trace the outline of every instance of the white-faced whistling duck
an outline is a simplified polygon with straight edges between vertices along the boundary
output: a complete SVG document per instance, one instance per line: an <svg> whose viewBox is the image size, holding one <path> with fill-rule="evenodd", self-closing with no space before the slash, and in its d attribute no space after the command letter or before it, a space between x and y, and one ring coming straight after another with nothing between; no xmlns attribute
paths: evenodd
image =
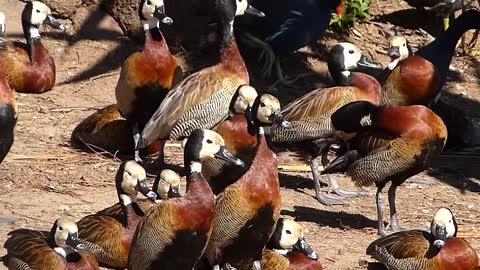
<svg viewBox="0 0 480 270"><path fill-rule="evenodd" d="M379 105L381 98L381 88L377 80L368 74L350 71L359 67L380 67L380 65L372 62L363 55L358 47L350 43L339 43L331 48L328 58L329 71L338 86L330 88L314 90L286 105L282 112L286 120L292 124L293 128L280 128L273 125L271 132L271 141L277 146L302 153L309 162L311 166L317 199L324 205L343 204L341 198L323 194L320 188L320 182L316 157L321 156L323 167L328 163L327 155L330 145L334 142L330 116L340 107L353 101L364 100ZM329 176L330 187L339 195L349 197L362 194L358 192L340 190L334 178Z"/></svg>
<svg viewBox="0 0 480 270"><path fill-rule="evenodd" d="M152 190L157 194L157 199L164 200L164 199L180 197L180 177L177 173L173 171L168 169L163 169L157 176L154 182ZM121 203L118 203L97 212L97 214L102 215L118 216L122 216L124 212L123 207ZM137 204L142 212L142 215L159 202L159 200L153 201L152 199L142 198L137 200Z"/></svg>
<svg viewBox="0 0 480 270"><path fill-rule="evenodd" d="M430 11L434 12L443 19L443 29L446 30L449 28L450 18L454 11L461 9L461 0L405 0L409 5L416 8Z"/></svg>
<svg viewBox="0 0 480 270"><path fill-rule="evenodd" d="M249 5L247 0L216 0L216 14L218 14L222 39L219 54L219 64L205 68L187 77L169 92L143 130L138 148L144 148L157 139L164 140L169 139L176 140L188 137L193 130L199 128L212 128L226 118L228 114L230 101L238 87L249 83L249 75L234 38L233 27L234 18L247 12L254 13L260 13ZM163 149L160 150L157 164L161 164L163 159Z"/></svg>
<svg viewBox="0 0 480 270"><path fill-rule="evenodd" d="M279 216L281 200L276 156L269 148L266 140L262 123L271 121L278 116L280 105L278 99L268 94L265 94L256 98L249 120L253 122L253 128L255 128L258 142L255 151L255 155L250 167L237 181L229 186L218 196L216 204L212 235L205 251L205 256L213 269L223 269L223 267L233 267L238 270L255 269L261 269L260 262L263 250L274 228Z"/></svg>
<svg viewBox="0 0 480 270"><path fill-rule="evenodd" d="M378 221L378 233L384 236L390 231L399 231L395 201L396 190L406 179L419 173L429 166L430 161L441 153L447 139L447 129L441 118L426 107L420 105L391 107L381 107L365 101L358 101L343 106L332 115L332 120L335 136L349 144L349 151L338 157L328 165L322 173L345 172L357 186L369 186L373 184L377 185L377 193L376 198ZM388 198L390 209L390 222L386 231L383 222L383 196L382 191L387 182L392 182L388 192Z"/></svg>
<svg viewBox="0 0 480 270"><path fill-rule="evenodd" d="M204 129L196 129L188 138L184 147L184 163L187 170L187 191L183 197L164 200L147 212L138 226L136 238L132 243L128 269L132 270L145 269L192 269L201 257L211 233L215 206L214 196L206 180L201 173L202 167L201 162L207 158L215 157L243 167L243 162L229 153L225 148L223 138L216 132Z"/></svg>
<svg viewBox="0 0 480 270"><path fill-rule="evenodd" d="M138 224L144 214L137 204L137 192L139 192L153 201L155 201L156 197L155 193L148 188L146 181L146 172L140 165L133 161L128 161L121 164L116 176L116 187L119 199L123 211L118 215L111 213L99 213L87 216L78 221L79 233L82 242L87 248L97 259L100 265L110 268L126 268L128 264L128 256L132 239Z"/></svg>
<svg viewBox="0 0 480 270"><path fill-rule="evenodd" d="M122 154L129 155L133 154L135 149L132 131L127 121L120 113L116 104L112 104L95 112L86 118L76 126L72 133L71 140L72 145L77 148L92 151L100 150L101 151L106 151L112 154ZM156 141L143 150L140 154L147 155L151 155L156 154L161 146L161 142Z"/></svg>
<svg viewBox="0 0 480 270"><path fill-rule="evenodd" d="M57 219L50 232L25 229L20 229L13 231L8 234L9 237L4 245L7 255L0 259L9 270L32 269L41 269L62 270L67 269L98 270L99 268L94 256L85 250L85 246L79 241L77 223L64 219Z"/></svg>
<svg viewBox="0 0 480 270"><path fill-rule="evenodd" d="M475 10L468 10L457 18L448 29L432 42L418 50L414 55L403 60L391 73L384 84L382 84L383 93L382 98L382 104L395 106L410 105L429 105L437 97L442 87L445 83L450 64L455 51L456 45L461 37L467 30L474 29L480 29L480 12ZM391 63L392 67L397 66Z"/></svg>
<svg viewBox="0 0 480 270"><path fill-rule="evenodd" d="M0 50L0 58L4 62L6 73L10 85L16 92L31 93L42 93L50 90L54 87L56 77L54 60L42 43L39 31L39 27L43 24L49 25L56 29L65 30L64 26L57 21L51 14L50 8L42 2L36 1L29 1L26 4L22 13L22 22L23 30L27 45L16 42L5 42L5 44Z"/></svg>
<svg viewBox="0 0 480 270"><path fill-rule="evenodd" d="M139 8L139 15L142 22L145 33L145 42L143 51L134 53L126 59L122 67L120 76L115 91L118 107L121 114L126 118L132 129L135 147L138 143L141 132L148 121L152 116L170 89L182 79L182 70L177 60L170 52L166 42L159 28L159 23L169 24L173 23L172 19L165 14L164 0L141 0ZM141 161L138 149L135 153L135 159L137 162Z"/></svg>
<svg viewBox="0 0 480 270"><path fill-rule="evenodd" d="M238 179L248 169L255 154L255 150L257 143L256 131L249 124L245 114L249 114L252 107L257 97L257 92L253 87L245 85L240 87L231 102L231 111L236 114L229 119L222 122L215 130L224 138L226 148L234 155L238 157L245 162L246 166L241 168L227 165L222 161L214 159L209 159L204 162L202 172L209 183L215 195L218 195L226 187ZM276 102L267 106L273 106L272 111L277 111L280 117L280 104ZM266 124L267 125L272 122L270 118Z"/></svg>
<svg viewBox="0 0 480 270"><path fill-rule="evenodd" d="M280 218L277 223L276 228L263 252L261 264L262 266L262 270L296 270L300 269L317 270L322 270L322 265L318 260L318 256L306 241L304 238L304 228L299 224L293 220L290 219Z"/></svg>
<svg viewBox="0 0 480 270"><path fill-rule="evenodd" d="M384 238L377 239L369 245L366 253L379 261L390 269L403 270L417 269L420 270L473 270L478 269L479 263L478 255L468 242L461 238L456 238L457 229L457 225L451 211L446 208L440 208L435 214L431 224L431 232L419 230L404 231L398 232Z"/></svg>
<svg viewBox="0 0 480 270"><path fill-rule="evenodd" d="M17 118L17 107L15 98L14 93L10 87L6 78L4 62L0 58L0 165L9 151L13 143L14 139L14 129L16 124ZM3 35L5 28L4 24L0 21L0 39L3 38ZM1 13L0 17L5 15Z"/></svg>

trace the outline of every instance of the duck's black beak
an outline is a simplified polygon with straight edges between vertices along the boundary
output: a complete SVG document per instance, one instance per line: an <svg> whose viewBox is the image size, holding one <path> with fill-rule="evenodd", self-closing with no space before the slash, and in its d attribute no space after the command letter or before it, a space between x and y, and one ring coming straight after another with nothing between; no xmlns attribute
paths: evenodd
<svg viewBox="0 0 480 270"><path fill-rule="evenodd" d="M245 163L241 160L234 156L223 146L221 146L219 150L215 155L216 158L220 159L237 166L244 167L245 165Z"/></svg>
<svg viewBox="0 0 480 270"><path fill-rule="evenodd" d="M280 111L277 111L270 115L269 120L273 121L276 125L281 127L284 128L292 128L292 124L288 121L286 121Z"/></svg>
<svg viewBox="0 0 480 270"><path fill-rule="evenodd" d="M379 69L383 69L383 66L380 64L369 59L369 58L362 54L360 60L357 62L357 66L360 68L366 68Z"/></svg>
<svg viewBox="0 0 480 270"><path fill-rule="evenodd" d="M65 30L65 27L57 20L51 15L47 15L47 16L44 21L44 24L48 25L56 29L63 30Z"/></svg>
<svg viewBox="0 0 480 270"><path fill-rule="evenodd" d="M67 245L77 250L82 250L86 249L86 246L80 242L79 238L78 237L78 233L69 233L67 238L65 242Z"/></svg>
<svg viewBox="0 0 480 270"><path fill-rule="evenodd" d="M168 198L176 198L180 197L180 195L179 191L180 187L178 186L170 186L170 188L168 194Z"/></svg>
<svg viewBox="0 0 480 270"><path fill-rule="evenodd" d="M435 235L436 239L433 244L435 247L440 248L445 245L445 242L447 238L447 233L446 226L437 224L436 226L435 224Z"/></svg>
<svg viewBox="0 0 480 270"><path fill-rule="evenodd" d="M151 190L149 188L145 179L139 179L135 188L136 188L136 190L146 197L155 202L156 198L157 198L157 194Z"/></svg>
<svg viewBox="0 0 480 270"><path fill-rule="evenodd" d="M391 47L390 47L387 53L388 56L392 59L396 59L400 57L400 50L399 46L393 46Z"/></svg>
<svg viewBox="0 0 480 270"><path fill-rule="evenodd" d="M293 249L298 251L304 254L309 258L315 260L319 259L317 254L306 241L303 237L299 237L298 241L297 242L293 247Z"/></svg>
<svg viewBox="0 0 480 270"><path fill-rule="evenodd" d="M173 23L173 20L169 17L166 15L165 8L165 6L161 5L163 6L157 6L153 14L155 18L156 18L161 22L165 24L170 25Z"/></svg>
<svg viewBox="0 0 480 270"><path fill-rule="evenodd" d="M245 13L253 15L259 17L265 17L265 14L261 11L255 8L249 4L246 10L245 9Z"/></svg>

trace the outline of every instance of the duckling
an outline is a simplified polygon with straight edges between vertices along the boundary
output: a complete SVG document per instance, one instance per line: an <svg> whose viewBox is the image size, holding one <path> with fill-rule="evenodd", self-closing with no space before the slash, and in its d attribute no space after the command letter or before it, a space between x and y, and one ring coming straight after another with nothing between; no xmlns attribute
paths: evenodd
<svg viewBox="0 0 480 270"><path fill-rule="evenodd" d="M208 180L214 194L218 195L226 187L238 179L243 175L250 166L256 151L257 139L255 128L253 128L253 123L249 123L245 114L238 113L230 119L221 123L216 130L225 140L226 147L230 152L244 161L246 166L241 168L239 167L227 166L224 162L213 159L209 159L204 162L204 168L202 172ZM280 125L287 125L280 111L280 104L277 98L267 94L260 97L260 102L271 112L275 112L273 118L264 117L261 119L253 119L262 125L269 126L275 121ZM257 95L255 89L250 86L243 86L238 90L244 90L249 89L253 92L249 99L253 99L249 104L245 111L246 114L249 114ZM244 93L239 96L235 104L232 99L232 106L247 99L240 98Z"/></svg>
<svg viewBox="0 0 480 270"><path fill-rule="evenodd" d="M57 219L49 232L24 229L19 229L8 233L9 238L5 242L4 247L7 251L7 255L1 259L6 267L11 270L28 269L47 269L58 270L69 269L98 270L99 267L94 257L88 252L84 251L85 247L80 241L78 237L78 228L76 223L65 219Z"/></svg>
<svg viewBox="0 0 480 270"><path fill-rule="evenodd" d="M87 150L98 150L105 151L114 155L119 154L127 154L129 155L134 153L134 144L132 131L126 119L122 117L116 104L111 104L95 112L86 118L76 126L71 135L71 145L77 148ZM150 155L157 153L161 146L161 142L157 141L147 146L141 154Z"/></svg>
<svg viewBox="0 0 480 270"><path fill-rule="evenodd" d="M441 89L445 83L450 64L455 51L456 44L463 34L470 29L480 29L480 12L475 10L468 10L458 17L447 30L440 35L433 41L420 49L413 55L406 58L398 65L398 59L394 60L389 66L390 68L394 67L387 79L382 85L383 94L382 99L382 104L395 106L412 105L428 105L437 100Z"/></svg>
<svg viewBox="0 0 480 270"><path fill-rule="evenodd" d="M336 158L325 168L322 174L338 172L345 172L357 186L369 186L373 184L377 186L376 202L378 221L378 233L383 236L399 230L395 201L397 187L401 185L406 179L419 173L429 166L431 160L439 155L444 148L447 137L447 129L441 118L428 108L420 105L408 106L379 106L366 101L356 101L342 107L332 114L331 119L335 137L348 143L350 149L344 155ZM383 197L382 190L388 182L392 182L388 192L388 198L390 209L390 222L386 230L383 221Z"/></svg>
<svg viewBox="0 0 480 270"><path fill-rule="evenodd" d="M140 165L133 161L127 161L121 164L116 176L116 187L120 203L122 206L122 211L121 215L105 214L99 213L87 216L77 222L79 229L80 240L86 247L97 259L101 266L112 268L126 268L128 263L128 256L130 249L130 245L137 226L141 219L143 214L137 203L137 192L139 192L153 201L156 199L156 194L148 188L146 181L146 172Z"/></svg>
<svg viewBox="0 0 480 270"><path fill-rule="evenodd" d="M238 87L249 82L248 72L242 57L238 49L233 33L233 25L235 16L239 16L245 13L260 13L249 5L247 0L216 0L216 12L221 22L222 38L218 64L201 70L187 77L169 92L143 130L137 148L144 148L157 139L166 140L166 139L177 140L187 137L195 128L212 128L226 118L228 114L230 101ZM157 164L162 163L163 153L159 153Z"/></svg>
<svg viewBox="0 0 480 270"><path fill-rule="evenodd" d="M325 205L344 204L340 198L323 194L320 187L317 156L322 156L322 165L326 166L328 162L327 156L330 145L334 142L330 117L338 108L353 101L366 100L379 105L381 97L381 88L376 79L369 75L350 71L360 67L373 67L380 68L379 64L374 63L361 53L358 47L350 43L340 43L330 48L328 62L329 71L338 86L325 89L316 89L286 105L282 112L286 120L292 124L293 128L272 127L270 139L275 146L282 147L301 153L310 163L312 171L317 200ZM360 195L365 195L365 193L340 190L334 178L329 176L329 185L338 195L348 197Z"/></svg>
<svg viewBox="0 0 480 270"><path fill-rule="evenodd" d="M257 142L254 158L248 170L234 183L230 185L216 198L215 215L213 222L213 230L212 235L205 251L205 256L211 266L215 269L221 269L225 267L233 267L238 270L251 269L261 269L260 262L263 250L270 236L279 217L281 200L276 155L269 149L261 123L272 121L278 114L278 110L273 110L274 106L267 106L267 104L279 103L277 99L269 95L262 95L256 99L251 114L256 120L248 118L254 123L252 129L256 129Z"/></svg>
<svg viewBox="0 0 480 270"><path fill-rule="evenodd" d="M267 245L265 250L263 251L261 265L263 270L294 270L298 269L321 270L323 269L321 263L317 261L319 256L317 254L304 239L304 228L292 219L280 218L277 223L275 230Z"/></svg>
<svg viewBox="0 0 480 270"><path fill-rule="evenodd" d="M5 42L0 51L0 58L4 63L9 85L18 92L29 93L42 93L51 90L55 83L55 64L53 58L41 42L41 37L39 32L39 28L42 24L46 24L56 29L65 30L65 27L52 16L50 8L40 1L29 1L26 4L22 13L22 23L24 35L27 42L27 45L16 42Z"/></svg>
<svg viewBox="0 0 480 270"><path fill-rule="evenodd" d="M163 169L157 176L154 182L153 186L153 190L156 194L160 200L151 201L151 199L140 199L136 202L141 211L141 215L147 212L150 208L154 206L161 200L172 198L180 197L180 176L174 171L167 169ZM124 211L121 203L117 203L100 211L96 213L100 215L115 216L122 216Z"/></svg>
<svg viewBox="0 0 480 270"><path fill-rule="evenodd" d="M243 162L226 150L223 138L216 132L204 129L198 129L193 131L186 141L184 148L185 167L187 168L187 191L183 197L164 200L147 212L138 226L136 237L132 243L128 270L147 269L175 269L182 270L193 269L203 252L211 233L215 204L214 196L207 182L201 173L202 169L201 162L207 158L215 157L240 166L244 166Z"/></svg>
<svg viewBox="0 0 480 270"><path fill-rule="evenodd" d="M14 93L10 87L7 81L5 74L4 63L0 58L0 165L10 150L14 140L14 130L17 120L17 107L15 98Z"/></svg>
<svg viewBox="0 0 480 270"><path fill-rule="evenodd" d="M403 270L411 269L428 270L472 270L479 266L479 259L477 254L467 241L456 237L458 227L454 217L450 209L444 208L437 210L431 223L431 232L416 230L398 232L384 238L378 239L371 243L367 249L367 254L372 256L390 269Z"/></svg>
<svg viewBox="0 0 480 270"><path fill-rule="evenodd" d="M150 119L170 89L182 79L182 70L177 60L170 52L167 44L159 28L159 23L172 24L173 20L165 14L164 0L141 0L139 10L139 15L142 22L145 33L145 44L142 52L137 52L129 56L123 64L118 82L115 91L118 107L120 112L127 120L132 129L135 147L138 143L140 134L148 120ZM138 149L135 153L135 159L137 162L141 161Z"/></svg>

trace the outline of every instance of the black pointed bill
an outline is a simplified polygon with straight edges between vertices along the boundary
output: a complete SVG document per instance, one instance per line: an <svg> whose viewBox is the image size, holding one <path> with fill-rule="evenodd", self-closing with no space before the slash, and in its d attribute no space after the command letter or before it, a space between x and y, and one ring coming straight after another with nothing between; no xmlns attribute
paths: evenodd
<svg viewBox="0 0 480 270"><path fill-rule="evenodd" d="M78 233L69 233L67 238L65 242L67 245L77 250L85 250L86 248L86 246L80 242L80 240L78 237Z"/></svg>
<svg viewBox="0 0 480 270"><path fill-rule="evenodd" d="M255 8L249 4L246 10L245 9L245 13L253 15L259 17L265 17L265 14L261 11Z"/></svg>
<svg viewBox="0 0 480 270"><path fill-rule="evenodd" d="M275 112L269 117L271 121L273 121L276 125L281 127L283 128L287 128L289 129L293 127L291 123L288 121L286 121L281 113L282 112L276 111L278 112Z"/></svg>
<svg viewBox="0 0 480 270"><path fill-rule="evenodd" d="M65 30L65 27L56 19L51 15L47 15L47 16L44 21L44 24L48 25L56 29L63 30Z"/></svg>
<svg viewBox="0 0 480 270"><path fill-rule="evenodd" d="M219 150L215 155L216 158L223 160L229 163L237 166L244 167L245 165L245 163L241 160L234 156L223 146L221 146Z"/></svg>
<svg viewBox="0 0 480 270"><path fill-rule="evenodd" d="M154 12L154 17L158 19L161 22L167 25L169 25L173 24L173 19L167 16L165 11L165 7L163 6L159 6L158 8L157 6Z"/></svg>
<svg viewBox="0 0 480 270"><path fill-rule="evenodd" d="M297 242L293 247L293 249L300 252L304 254L309 258L315 260L319 259L317 254L306 241L303 237L299 237L298 241Z"/></svg>
<svg viewBox="0 0 480 270"><path fill-rule="evenodd" d="M180 195L179 188L180 190L179 186L170 186L170 188L168 192L168 198L176 198L181 197Z"/></svg>
<svg viewBox="0 0 480 270"><path fill-rule="evenodd" d="M136 188L136 190L146 197L155 202L155 201L157 197L156 193L149 189L149 188L145 179L139 179L135 188Z"/></svg>
<svg viewBox="0 0 480 270"><path fill-rule="evenodd" d="M364 55L363 54L358 62L357 61L357 66L361 68L382 69L384 68L382 65L371 60Z"/></svg>

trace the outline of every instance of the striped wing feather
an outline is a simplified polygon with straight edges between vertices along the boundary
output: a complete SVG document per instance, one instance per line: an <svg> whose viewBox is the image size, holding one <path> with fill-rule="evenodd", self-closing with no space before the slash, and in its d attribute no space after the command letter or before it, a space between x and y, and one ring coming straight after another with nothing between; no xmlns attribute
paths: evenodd
<svg viewBox="0 0 480 270"><path fill-rule="evenodd" d="M415 157L420 154L420 147L417 141L407 140L400 138L395 138L383 146L372 151L365 156L353 163L347 170L346 174L351 176L357 186L367 186L371 185L377 181L383 181L389 177L401 172L408 168L412 167L415 163Z"/></svg>
<svg viewBox="0 0 480 270"><path fill-rule="evenodd" d="M227 91L232 95L238 86L243 83L240 79L235 80L219 71L219 66L214 66L202 70L189 76L181 82L173 89L169 92L155 113L145 127L142 133L142 148L159 138L165 139L169 137L170 132L174 127L179 119L187 112L194 107L205 102L214 94L223 91ZM227 111L229 103L225 104L219 104L227 106Z"/></svg>
<svg viewBox="0 0 480 270"><path fill-rule="evenodd" d="M416 230L408 231L398 232L383 238L378 239L370 244L367 250L367 254L371 255L375 257L375 247L385 247L389 254L391 254L394 258L399 259L404 259L414 257L424 257L428 255L428 252L431 246L430 241L429 242L430 237L428 233L424 231Z"/></svg>
<svg viewBox="0 0 480 270"><path fill-rule="evenodd" d="M282 255L276 252L271 250L265 249L262 254L261 264L262 268L262 270L289 270L290 268L290 264L289 260Z"/></svg>
<svg viewBox="0 0 480 270"><path fill-rule="evenodd" d="M43 232L25 229L20 229L8 233L9 237L3 246L7 251L8 255L14 257L27 264L33 269L49 269L54 270L61 269L65 269L65 261L53 249L48 246L47 242L48 232Z"/></svg>

